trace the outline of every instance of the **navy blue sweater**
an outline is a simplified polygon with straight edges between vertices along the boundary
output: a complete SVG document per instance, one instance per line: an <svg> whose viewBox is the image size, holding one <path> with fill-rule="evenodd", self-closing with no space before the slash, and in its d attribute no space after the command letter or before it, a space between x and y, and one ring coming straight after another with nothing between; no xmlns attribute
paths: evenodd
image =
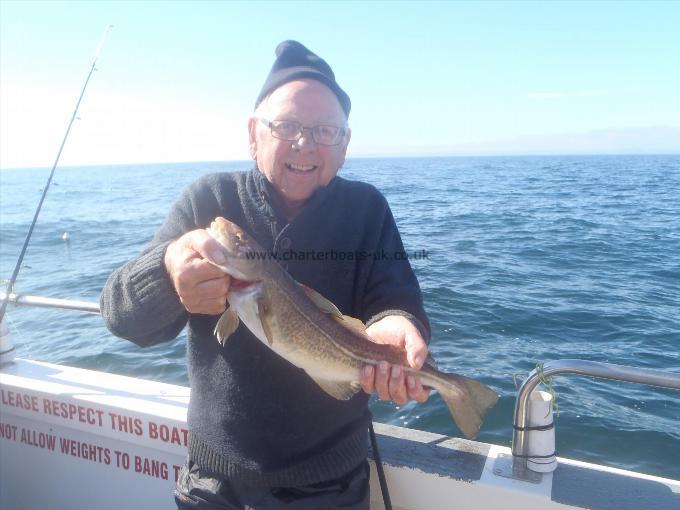
<svg viewBox="0 0 680 510"><path fill-rule="evenodd" d="M257 169L248 172L212 174L201 178L182 194L146 251L110 276L101 295L101 308L106 324L113 333L143 346L175 338L188 323L188 370L191 392L188 419L189 431L189 458L205 469L250 485L299 486L337 478L359 464L367 455L368 396L361 391L348 401L339 401L324 393L306 373L269 350L241 324L223 349L212 334L218 317L189 313L182 307L163 264L167 243L196 228L205 228L217 215L229 218L253 236L266 249L276 253L294 279L320 292L346 314L356 317L369 324L389 314L404 315L414 322L425 338L429 340L429 325L423 309L420 288L408 261L403 258L403 245L390 210L383 196L371 185L335 177L328 186L318 189L295 219L288 224L271 185Z"/></svg>

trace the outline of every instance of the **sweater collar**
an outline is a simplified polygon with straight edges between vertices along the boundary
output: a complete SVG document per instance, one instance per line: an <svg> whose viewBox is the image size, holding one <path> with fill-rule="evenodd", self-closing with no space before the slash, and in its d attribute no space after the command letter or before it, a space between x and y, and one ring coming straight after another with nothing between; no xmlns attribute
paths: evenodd
<svg viewBox="0 0 680 510"><path fill-rule="evenodd" d="M274 187L255 164L251 172L254 180L258 195L258 205L268 213L273 213L278 220L288 223L285 213L285 209L281 198ZM328 185L316 189L312 195L304 205L298 217L315 210L322 206L322 205L337 187L338 181L337 175L330 181Z"/></svg>

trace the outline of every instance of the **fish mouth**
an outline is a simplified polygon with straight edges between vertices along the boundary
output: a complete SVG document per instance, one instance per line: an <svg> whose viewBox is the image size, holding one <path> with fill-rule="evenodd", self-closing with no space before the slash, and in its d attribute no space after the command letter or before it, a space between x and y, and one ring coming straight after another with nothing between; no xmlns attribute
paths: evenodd
<svg viewBox="0 0 680 510"><path fill-rule="evenodd" d="M260 282L257 280L245 280L237 278L232 276L230 284L230 291L233 290L239 291L246 290L250 287L257 285Z"/></svg>
<svg viewBox="0 0 680 510"><path fill-rule="evenodd" d="M299 175L303 175L311 173L315 171L319 167L316 165L307 165L290 163L286 163L285 166L287 170L291 172Z"/></svg>
<svg viewBox="0 0 680 510"><path fill-rule="evenodd" d="M239 307L246 301L250 299L258 299L262 292L262 282L258 280L254 280L248 281L232 277L227 297L227 301L238 310Z"/></svg>

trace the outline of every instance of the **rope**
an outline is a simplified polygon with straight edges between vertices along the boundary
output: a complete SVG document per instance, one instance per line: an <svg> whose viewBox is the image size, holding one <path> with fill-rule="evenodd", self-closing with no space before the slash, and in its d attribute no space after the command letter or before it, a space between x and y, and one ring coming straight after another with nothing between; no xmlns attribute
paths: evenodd
<svg viewBox="0 0 680 510"><path fill-rule="evenodd" d="M559 407L557 403L557 399L558 395L553 386L553 377L546 377L544 371L544 363L538 363L536 366L536 370L539 380L546 388L548 392L552 397L552 408L555 414L555 415L559 417ZM546 418L549 414L551 410L548 410L548 414L546 414Z"/></svg>
<svg viewBox="0 0 680 510"><path fill-rule="evenodd" d="M514 424L513 423L513 428L514 430L523 431L529 431L533 430L540 431L546 431L554 428L554 422L551 423L546 425L521 427Z"/></svg>

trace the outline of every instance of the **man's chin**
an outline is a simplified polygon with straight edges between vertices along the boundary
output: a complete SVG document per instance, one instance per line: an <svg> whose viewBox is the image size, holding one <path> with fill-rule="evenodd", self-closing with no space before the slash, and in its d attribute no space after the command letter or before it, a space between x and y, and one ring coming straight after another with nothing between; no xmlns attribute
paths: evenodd
<svg viewBox="0 0 680 510"><path fill-rule="evenodd" d="M303 194L284 194L283 197L284 201L291 205L301 205L308 201L311 197L316 188L309 193Z"/></svg>

